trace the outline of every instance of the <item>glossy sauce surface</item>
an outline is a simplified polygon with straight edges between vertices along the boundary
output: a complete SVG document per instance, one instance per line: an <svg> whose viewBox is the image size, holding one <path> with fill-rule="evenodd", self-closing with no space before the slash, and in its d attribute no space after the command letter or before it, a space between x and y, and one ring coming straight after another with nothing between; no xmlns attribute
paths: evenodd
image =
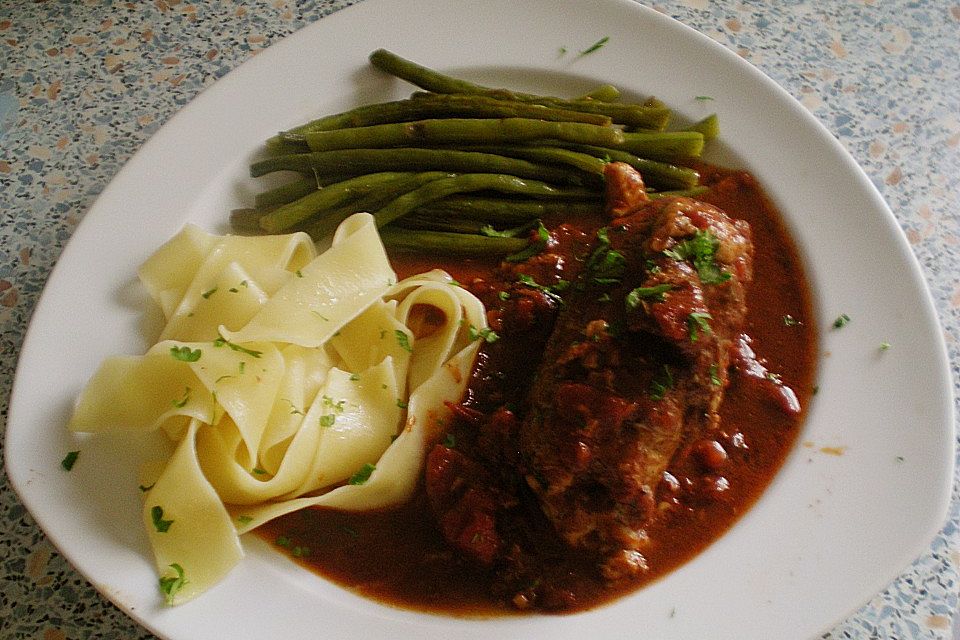
<svg viewBox="0 0 960 640"><path fill-rule="evenodd" d="M810 295L799 256L777 212L750 175L702 166L703 182L712 188L702 199L751 224L754 247L754 281L748 290L746 331L758 363L770 373L759 378L733 372L721 410L720 432L687 438L669 468L671 482L662 484L656 495L662 512L646 529L651 542L643 549L650 568L638 578L610 585L600 579L591 560L562 547L532 507L522 537L537 540L543 550L538 556L543 579L558 582L571 595L561 609L566 612L590 608L638 588L684 563L722 535L754 502L773 477L796 440L813 386L817 341ZM409 503L395 510L360 515L315 509L296 512L261 527L259 535L294 552L297 561L325 577L366 596L395 606L458 615L509 615L519 611L501 575L465 559L449 547L438 530L422 489ZM502 372L504 388L524 389L539 358L541 344L517 341L487 350L483 367ZM400 278L439 266L461 282L490 278L495 265L489 262L404 255L392 257ZM793 390L802 408L797 414L782 410L781 384ZM591 235L603 220L564 220Z"/></svg>

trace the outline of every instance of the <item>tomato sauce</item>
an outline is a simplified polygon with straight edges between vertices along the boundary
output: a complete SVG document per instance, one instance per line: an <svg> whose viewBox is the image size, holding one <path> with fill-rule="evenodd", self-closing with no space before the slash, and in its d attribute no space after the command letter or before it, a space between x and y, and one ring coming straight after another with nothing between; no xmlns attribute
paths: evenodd
<svg viewBox="0 0 960 640"><path fill-rule="evenodd" d="M811 299L800 256L778 212L749 173L698 166L710 191L700 198L751 224L754 247L754 279L748 290L746 334L767 381L734 372L721 409L721 430L705 441L700 434L683 442L656 496L662 512L646 529L651 543L643 550L650 568L635 579L610 585L599 578L592 560L563 547L532 507L522 535L539 542L542 579L558 581L572 596L562 604L562 612L581 610L599 605L643 586L683 564L728 530L767 487L797 439L812 390L816 365L817 337ZM422 487L410 502L396 509L363 514L304 509L262 526L257 534L284 547L299 549L296 560L324 577L365 596L398 607L465 616L513 615L523 608L502 584L503 576L462 557L443 540ZM499 371L505 388L524 389L538 362L543 344L517 342L487 350L483 368ZM497 264L486 260L441 259L434 256L393 255L399 277L443 267L460 282L490 277ZM564 220L590 235L603 223L599 220ZM783 390L791 390L800 411L784 411Z"/></svg>

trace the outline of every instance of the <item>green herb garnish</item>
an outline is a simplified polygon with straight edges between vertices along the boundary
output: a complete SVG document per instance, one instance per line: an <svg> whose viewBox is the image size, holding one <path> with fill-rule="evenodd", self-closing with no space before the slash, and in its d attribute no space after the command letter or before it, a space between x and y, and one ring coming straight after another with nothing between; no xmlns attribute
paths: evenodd
<svg viewBox="0 0 960 640"><path fill-rule="evenodd" d="M691 343L698 340L699 332L706 334L710 334L712 330L708 322L713 317L708 313L693 312L688 315L687 321Z"/></svg>
<svg viewBox="0 0 960 640"><path fill-rule="evenodd" d="M231 350L243 353L255 358L261 358L262 352L246 348L229 341L221 336L213 341L213 346L219 348L225 346L229 347Z"/></svg>
<svg viewBox="0 0 960 640"><path fill-rule="evenodd" d="M68 452L61 462L61 467L67 471L71 471L78 458L80 452L78 450Z"/></svg>
<svg viewBox="0 0 960 640"><path fill-rule="evenodd" d="M185 579L185 574L183 568L177 562L169 565L176 573L175 577L164 576L159 578L159 585L160 591L164 594L167 605L172 605L176 594L188 583Z"/></svg>
<svg viewBox="0 0 960 640"><path fill-rule="evenodd" d="M163 520L163 508L159 506L153 506L151 509L151 520L156 530L161 533L167 532L174 521L172 520Z"/></svg>
<svg viewBox="0 0 960 640"><path fill-rule="evenodd" d="M592 45L586 49L580 52L580 55L583 56L590 54L600 49L607 44L609 40L609 36L604 36Z"/></svg>
<svg viewBox="0 0 960 640"><path fill-rule="evenodd" d="M402 330L398 329L394 331L398 343L401 348L408 352L412 353L413 351L412 347L411 347L408 334Z"/></svg>
<svg viewBox="0 0 960 640"><path fill-rule="evenodd" d="M349 479L348 484L353 485L362 485L366 483L375 469L375 465L367 463L359 470Z"/></svg>
<svg viewBox="0 0 960 640"><path fill-rule="evenodd" d="M625 301L627 308L632 310L640 306L642 300L649 299L655 302L662 302L666 299L664 294L673 289L672 284L663 284L650 287L638 287L629 292L626 297Z"/></svg>
<svg viewBox="0 0 960 640"><path fill-rule="evenodd" d="M701 280L704 284L717 284L727 281L732 277L730 273L724 271L715 261L715 255L719 245L719 239L708 230L697 230L693 237L679 243L671 249L663 251L664 255L676 260L690 260L696 269Z"/></svg>
<svg viewBox="0 0 960 640"><path fill-rule="evenodd" d="M837 317L834 321L832 326L837 329L841 328L847 325L851 320L851 319L848 315L844 313Z"/></svg>
<svg viewBox="0 0 960 640"><path fill-rule="evenodd" d="M199 360L202 354L200 349L193 350L186 346L179 347L170 347L170 353L173 358L180 361L189 362L195 362Z"/></svg>
<svg viewBox="0 0 960 640"><path fill-rule="evenodd" d="M320 427L327 428L331 427L335 424L336 418L336 414L325 414L320 417L319 422Z"/></svg>

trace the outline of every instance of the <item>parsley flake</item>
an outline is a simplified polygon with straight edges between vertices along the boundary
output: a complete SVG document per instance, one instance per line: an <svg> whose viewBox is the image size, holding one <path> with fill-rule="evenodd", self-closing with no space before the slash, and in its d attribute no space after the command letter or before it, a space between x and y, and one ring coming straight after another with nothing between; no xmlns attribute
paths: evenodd
<svg viewBox="0 0 960 640"><path fill-rule="evenodd" d="M718 374L718 364L712 364L709 369L709 374L710 380L712 385L717 386L721 386L722 382Z"/></svg>
<svg viewBox="0 0 960 640"><path fill-rule="evenodd" d="M248 524L253 521L253 517L248 515L240 515L237 519L240 524L244 525Z"/></svg>
<svg viewBox="0 0 960 640"><path fill-rule="evenodd" d="M213 346L219 348L225 346L229 347L230 349L250 356L255 358L259 358L263 355L261 351L253 350L244 347L229 341L221 336L213 341Z"/></svg>
<svg viewBox="0 0 960 640"><path fill-rule="evenodd" d="M649 287L638 287L629 292L625 298L625 302L628 309L635 309L640 305L642 300L648 299L657 302L663 302L665 299L665 294L674 288L672 284L661 284Z"/></svg>
<svg viewBox="0 0 960 640"><path fill-rule="evenodd" d="M367 463L359 470L349 479L348 484L353 485L362 485L366 483L375 469L375 465Z"/></svg>
<svg viewBox="0 0 960 640"><path fill-rule="evenodd" d="M167 604L172 606L176 594L188 583L185 579L185 574L183 568L177 562L169 565L176 573L176 577L168 576L159 577L159 587L162 594L163 592Z"/></svg>
<svg viewBox="0 0 960 640"><path fill-rule="evenodd" d="M609 36L604 36L596 42L589 47L580 52L580 55L583 56L588 55L600 49L604 46L609 42Z"/></svg>
<svg viewBox="0 0 960 640"><path fill-rule="evenodd" d="M892 345L888 342L882 342L879 347L880 351L886 351L890 349Z"/></svg>
<svg viewBox="0 0 960 640"><path fill-rule="evenodd" d="M325 414L320 417L319 422L320 427L325 428L332 427L335 423L336 419L336 415L332 414Z"/></svg>
<svg viewBox="0 0 960 640"><path fill-rule="evenodd" d="M408 403L397 397L396 402L396 406L402 409L406 409L408 407Z"/></svg>
<svg viewBox="0 0 960 640"><path fill-rule="evenodd" d="M481 340L487 343L494 343L499 339L499 335L488 327L483 328L478 330L475 326L470 325L469 330L469 336L471 341Z"/></svg>
<svg viewBox="0 0 960 640"><path fill-rule="evenodd" d="M697 341L699 336L699 332L706 334L710 334L712 330L708 322L713 317L708 313L693 312L688 315L687 323L691 342Z"/></svg>
<svg viewBox="0 0 960 640"><path fill-rule="evenodd" d="M201 296L205 299L209 299L212 295L218 291L218 287L213 287L212 289L206 290L208 291L202 293Z"/></svg>
<svg viewBox="0 0 960 640"><path fill-rule="evenodd" d="M715 255L719 245L719 240L710 230L697 230L693 237L677 244L672 249L664 250L663 254L675 260L690 260L696 269L701 280L704 284L717 284L727 281L733 276L729 273L724 271L715 261Z"/></svg>
<svg viewBox="0 0 960 640"><path fill-rule="evenodd" d="M851 317L844 313L837 317L834 321L832 326L837 329L841 328L847 325L851 321Z"/></svg>
<svg viewBox="0 0 960 640"><path fill-rule="evenodd" d="M178 347L170 347L170 353L173 358L180 361L189 362L195 362L199 360L202 354L200 349L193 350L187 346L182 346Z"/></svg>
<svg viewBox="0 0 960 640"><path fill-rule="evenodd" d="M138 489L142 492L145 493L147 492L154 487L156 483L154 483L148 486L141 485L138 485Z"/></svg>
<svg viewBox="0 0 960 640"><path fill-rule="evenodd" d="M186 387L183 395L180 399L171 401L172 406L176 408L182 408L186 405L189 400L191 392L191 387Z"/></svg>
<svg viewBox="0 0 960 640"><path fill-rule="evenodd" d="M550 237L548 231L544 225L538 219L536 228L537 239L533 241L523 250L519 252L505 257L504 259L509 262L522 262L542 252L548 245Z"/></svg>
<svg viewBox="0 0 960 640"><path fill-rule="evenodd" d="M168 531L170 527L174 522L173 520L163 520L163 508L159 506L153 506L151 509L151 520L156 530L161 533L164 533Z"/></svg>
<svg viewBox="0 0 960 640"><path fill-rule="evenodd" d="M443 442L443 446L452 449L456 447L456 436L452 433L447 433Z"/></svg>
<svg viewBox="0 0 960 640"><path fill-rule="evenodd" d="M394 331L398 343L401 348L408 352L412 353L413 351L412 347L411 347L408 334L402 330L398 329Z"/></svg>
<svg viewBox="0 0 960 640"><path fill-rule="evenodd" d="M77 460L79 456L79 450L68 452L61 462L61 466L64 470L68 471L72 470L73 467Z"/></svg>

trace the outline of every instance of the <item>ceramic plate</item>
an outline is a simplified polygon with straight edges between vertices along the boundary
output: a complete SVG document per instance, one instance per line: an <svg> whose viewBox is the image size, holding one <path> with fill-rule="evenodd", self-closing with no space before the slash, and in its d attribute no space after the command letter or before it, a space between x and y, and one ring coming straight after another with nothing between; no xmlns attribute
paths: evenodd
<svg viewBox="0 0 960 640"><path fill-rule="evenodd" d="M226 637L425 638L803 638L826 629L879 591L925 548L945 518L952 472L954 435L947 360L935 314L921 272L894 218L863 172L823 126L778 86L724 47L649 8L624 0L483 0L368 0L311 25L243 64L178 113L127 164L92 207L64 251L38 305L22 350L7 424L7 468L12 483L49 538L98 590L155 633L169 639ZM576 95L606 81L638 97L654 93L691 121L716 110L722 123L722 142L713 145L711 160L752 170L782 210L808 264L822 336L818 387L799 443L768 490L732 530L695 559L652 585L605 607L574 615L465 620L398 610L366 600L325 581L247 536L247 557L223 583L193 602L174 608L163 607L142 525L136 475L138 458L122 438L74 439L64 428L74 397L102 359L114 353L141 353L156 334L156 322L134 277L137 265L188 221L223 232L230 208L250 204L254 187L245 170L265 139L280 129L361 103L406 96L413 88L369 68L366 56L378 47L482 83L562 95ZM65 452L79 448L83 457L70 474L59 468ZM829 327L841 312L853 320L840 331ZM577 54L605 36L607 45L588 55Z"/></svg>

